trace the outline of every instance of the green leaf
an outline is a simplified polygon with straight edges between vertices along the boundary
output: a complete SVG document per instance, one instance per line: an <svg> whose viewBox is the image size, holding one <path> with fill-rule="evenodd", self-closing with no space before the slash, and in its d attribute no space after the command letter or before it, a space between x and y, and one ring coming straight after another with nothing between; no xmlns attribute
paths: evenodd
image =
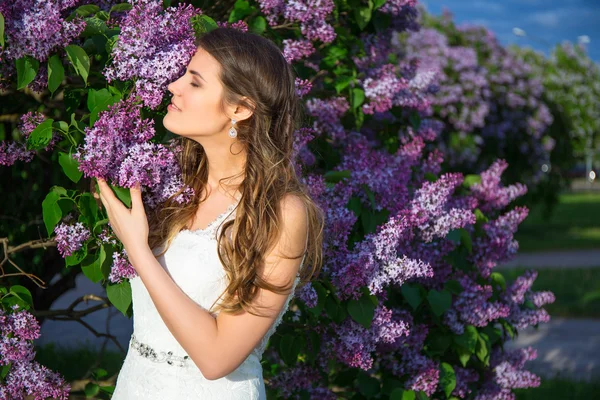
<svg viewBox="0 0 600 400"><path fill-rule="evenodd" d="M92 227L96 224L97 220L99 207L96 201L90 193L83 193L79 198L77 205L79 210L81 214L86 220L88 226Z"/></svg>
<svg viewBox="0 0 600 400"><path fill-rule="evenodd" d="M461 242L466 248L470 255L471 253L472 255L472 241L470 233L466 229L462 228L459 229L460 232L460 236Z"/></svg>
<svg viewBox="0 0 600 400"><path fill-rule="evenodd" d="M401 288L401 292L404 297L413 309L416 310L423 300L420 289L405 283Z"/></svg>
<svg viewBox="0 0 600 400"><path fill-rule="evenodd" d="M361 30L365 30L364 29L368 24L372 18L373 2L370 0L368 2L369 6L365 7L360 7L354 8L356 21L360 29Z"/></svg>
<svg viewBox="0 0 600 400"><path fill-rule="evenodd" d="M460 283L456 280L449 280L445 282L444 287L447 290L451 293L457 295L463 292L464 290Z"/></svg>
<svg viewBox="0 0 600 400"><path fill-rule="evenodd" d="M492 347L488 345L487 335L483 333L481 333L478 337L478 339L475 353L478 359L485 364L487 364L489 351Z"/></svg>
<svg viewBox="0 0 600 400"><path fill-rule="evenodd" d="M475 352L478 339L479 336L476 328L472 325L466 325L463 334L459 336L454 336L454 341L468 351L472 353Z"/></svg>
<svg viewBox="0 0 600 400"><path fill-rule="evenodd" d="M3 365L0 369L0 379L4 380L11 368L12 363L7 363L9 364Z"/></svg>
<svg viewBox="0 0 600 400"><path fill-rule="evenodd" d="M132 300L131 295L131 288L130 284L128 280L124 279L118 284L113 285L109 284L106 288L107 296L111 303L125 316L127 316L127 311L130 305Z"/></svg>
<svg viewBox="0 0 600 400"><path fill-rule="evenodd" d="M103 378L107 376L108 374L108 373L105 369L101 368L96 368L92 370L92 375L94 379L98 380Z"/></svg>
<svg viewBox="0 0 600 400"><path fill-rule="evenodd" d="M353 109L357 109L358 108L364 103L365 97L365 93L363 89L358 88L354 88L353 90L352 88L352 105Z"/></svg>
<svg viewBox="0 0 600 400"><path fill-rule="evenodd" d="M5 43L4 37L5 23L4 17L2 13L0 13L0 46L3 47L4 47Z"/></svg>
<svg viewBox="0 0 600 400"><path fill-rule="evenodd" d="M480 175L472 174L468 174L470 175L466 175L463 182L463 186L470 188L473 184L477 183L481 183L481 177Z"/></svg>
<svg viewBox="0 0 600 400"><path fill-rule="evenodd" d="M91 15L94 14L100 10L101 9L97 6L95 5L91 5L87 4L89 5L83 5L77 8L75 11L78 15L82 17L86 17Z"/></svg>
<svg viewBox="0 0 600 400"><path fill-rule="evenodd" d="M439 384L444 391L448 398L456 386L456 377L455 372L453 368L450 364L444 362L440 364L440 373Z"/></svg>
<svg viewBox="0 0 600 400"><path fill-rule="evenodd" d="M389 400L415 400L416 393L413 391L400 388L395 388L390 394Z"/></svg>
<svg viewBox="0 0 600 400"><path fill-rule="evenodd" d="M460 243L461 239L461 234L459 229L454 229L450 231L449 231L446 237L446 239L452 241L456 243Z"/></svg>
<svg viewBox="0 0 600 400"><path fill-rule="evenodd" d="M53 233L54 228L58 223L62 217L62 212L60 207L57 203L60 197L55 191L50 191L42 202L43 219L49 236Z"/></svg>
<svg viewBox="0 0 600 400"><path fill-rule="evenodd" d="M460 346L458 346L456 350L460 361L462 366L465 367L470 359L471 355L471 352Z"/></svg>
<svg viewBox="0 0 600 400"><path fill-rule="evenodd" d="M78 250L74 252L69 256L65 257L65 263L66 267L77 265L79 264L86 258L87 254L87 245L85 242L81 249Z"/></svg>
<svg viewBox="0 0 600 400"><path fill-rule="evenodd" d="M129 188L123 188L111 184L110 186L117 197L120 200L129 208L131 207L131 197Z"/></svg>
<svg viewBox="0 0 600 400"><path fill-rule="evenodd" d="M89 57L83 48L79 46L75 45L69 45L64 49L67 53L69 59L75 70L83 79L86 86L87 86L87 80L90 68L90 61Z"/></svg>
<svg viewBox="0 0 600 400"><path fill-rule="evenodd" d="M342 170L340 171L327 171L324 175L324 177L327 182L331 182L336 183L340 181L345 178L351 179L351 172L348 170Z"/></svg>
<svg viewBox="0 0 600 400"><path fill-rule="evenodd" d="M21 90L34 80L37 75L40 65L38 60L30 56L27 55L16 60L17 78L17 90Z"/></svg>
<svg viewBox="0 0 600 400"><path fill-rule="evenodd" d="M132 5L128 3L122 3L114 5L113 5L109 11L109 13L116 12L127 11L131 9L132 7Z"/></svg>
<svg viewBox="0 0 600 400"><path fill-rule="evenodd" d="M493 287L496 286L500 286L502 290L502 291L506 291L506 282L505 278L502 274L497 272L490 273L490 277L493 283Z"/></svg>
<svg viewBox="0 0 600 400"><path fill-rule="evenodd" d="M348 312L353 319L367 329L369 329L371 325L374 316L375 306L368 295L362 295L358 300L354 299L350 299L348 302L347 307Z"/></svg>
<svg viewBox="0 0 600 400"><path fill-rule="evenodd" d="M19 298L20 299L30 307L33 307L33 301L32 296L30 292L26 287L19 285L15 285L10 287L9 293Z"/></svg>
<svg viewBox="0 0 600 400"><path fill-rule="evenodd" d="M305 347L305 340L304 336L287 334L280 340L279 347L279 353L284 362L289 366L295 365L299 354Z"/></svg>
<svg viewBox="0 0 600 400"><path fill-rule="evenodd" d="M355 78L351 76L341 76L336 79L336 81L334 85L335 88L337 93L340 94L351 82L355 80Z"/></svg>
<svg viewBox="0 0 600 400"><path fill-rule="evenodd" d="M267 22L265 18L264 17L259 15L250 22L249 27L250 31L251 31L257 34L261 34L265 31L267 26Z"/></svg>
<svg viewBox="0 0 600 400"><path fill-rule="evenodd" d="M26 146L27 150L37 150L45 148L52 139L52 127L54 120L52 119L47 119L39 124L30 134L27 139Z"/></svg>
<svg viewBox="0 0 600 400"><path fill-rule="evenodd" d="M234 9L231 12L228 21L230 23L236 22L242 20L253 12L254 7L250 7L248 0L237 0L234 5Z"/></svg>
<svg viewBox="0 0 600 400"><path fill-rule="evenodd" d="M91 382L89 382L85 385L84 390L87 399L88 398L94 397L98 394L99 390L99 385L95 383Z"/></svg>
<svg viewBox="0 0 600 400"><path fill-rule="evenodd" d="M64 78L64 68L61 60L58 55L53 55L48 61L48 88L51 93L54 93L61 83Z"/></svg>
<svg viewBox="0 0 600 400"><path fill-rule="evenodd" d="M78 168L79 163L68 154L63 152L59 152L59 162L66 176L71 180L76 183L80 180L83 174Z"/></svg>
<svg viewBox="0 0 600 400"><path fill-rule="evenodd" d="M444 289L440 291L430 290L428 294L427 299L431 307L434 314L439 317L447 310L451 307L452 299L452 294Z"/></svg>
<svg viewBox="0 0 600 400"><path fill-rule="evenodd" d="M381 386L379 380L364 373L359 373L356 380L359 392L367 398L371 398L380 392Z"/></svg>
<svg viewBox="0 0 600 400"><path fill-rule="evenodd" d="M89 125L91 128L98 118L99 113L108 109L108 105L109 106L117 102L122 97L119 95L113 95L108 89L102 88L104 89L98 90L90 89L88 93L87 105L90 112L90 121Z"/></svg>
<svg viewBox="0 0 600 400"><path fill-rule="evenodd" d="M327 314L333 321L337 323L341 323L347 317L347 313L345 308L334 299L333 296L327 296L325 307Z"/></svg>
<svg viewBox="0 0 600 400"><path fill-rule="evenodd" d="M103 279L104 277L102 273L101 266L106 258L106 253L102 245L96 256L89 255L81 262L81 269L85 276L93 282L97 283Z"/></svg>

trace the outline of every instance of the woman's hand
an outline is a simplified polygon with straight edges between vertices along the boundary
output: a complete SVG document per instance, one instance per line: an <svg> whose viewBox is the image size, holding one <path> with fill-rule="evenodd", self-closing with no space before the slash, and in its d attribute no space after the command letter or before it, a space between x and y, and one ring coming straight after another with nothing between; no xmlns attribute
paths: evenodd
<svg viewBox="0 0 600 400"><path fill-rule="evenodd" d="M139 184L134 188L130 189L132 205L131 209L127 208L115 195L111 189L105 181L101 179L97 179L100 190L100 199L106 210L108 215L111 228L123 244L128 254L134 251L143 249L148 247L149 226L142 200L141 189Z"/></svg>

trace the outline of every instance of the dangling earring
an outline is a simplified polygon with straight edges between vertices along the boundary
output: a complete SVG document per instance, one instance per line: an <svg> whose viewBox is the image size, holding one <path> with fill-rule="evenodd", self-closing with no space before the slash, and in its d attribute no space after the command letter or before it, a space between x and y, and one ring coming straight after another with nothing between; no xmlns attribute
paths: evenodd
<svg viewBox="0 0 600 400"><path fill-rule="evenodd" d="M234 119L232 119L232 126L229 131L229 135L231 138L235 138L237 135L237 131L234 126L235 126L236 120Z"/></svg>

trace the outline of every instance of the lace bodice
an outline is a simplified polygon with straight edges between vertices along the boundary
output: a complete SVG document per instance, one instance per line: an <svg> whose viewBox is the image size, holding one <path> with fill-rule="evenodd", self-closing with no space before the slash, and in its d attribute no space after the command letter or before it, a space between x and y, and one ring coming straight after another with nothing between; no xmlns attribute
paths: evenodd
<svg viewBox="0 0 600 400"><path fill-rule="evenodd" d="M235 202L204 229L191 230L185 229L179 232L166 253L156 258L178 286L196 303L207 311L227 286L227 277L217 254L217 238L221 231L222 223L235 216ZM130 280L132 293L134 336L136 340L154 349L172 353L176 357L185 357L187 354L164 323L140 277L136 277ZM275 331L288 307L300 278L297 276L293 284L292 291L271 327L260 342L246 359L231 376L243 375L248 379L258 378L258 383L262 386L262 369L260 360L270 337ZM113 399L143 398L148 399L157 397L139 386L132 387L130 383L121 383L122 377L127 365L129 371L123 376L134 374L130 358L138 359L139 354L130 348L124 365L119 377ZM201 377L195 364L189 358L188 367L160 366L166 371L187 374L188 378ZM219 380L209 381L201 380L205 383L196 381L196 390L208 388L209 385L217 390L214 398L225 398L222 394L223 390L232 391L232 387L215 385ZM230 398L264 398L261 396L249 396L244 390L242 396ZM161 385L171 385L157 375L154 379L158 379ZM162 247L152 250L155 255L160 254ZM213 398L202 391L204 398ZM159 364L154 362L152 367L157 368ZM232 380L238 384L239 377ZM179 398L188 398L182 393ZM126 386L130 389L125 396ZM230 378L225 384L231 385ZM147 379L138 375L137 379ZM151 362L144 359L144 363ZM148 378L148 385L152 385Z"/></svg>

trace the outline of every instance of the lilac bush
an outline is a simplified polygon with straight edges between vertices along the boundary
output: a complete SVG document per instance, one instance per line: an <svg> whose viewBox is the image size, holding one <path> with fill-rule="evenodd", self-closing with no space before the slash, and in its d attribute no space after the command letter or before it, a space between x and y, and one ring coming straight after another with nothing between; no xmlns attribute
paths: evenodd
<svg viewBox="0 0 600 400"><path fill-rule="evenodd" d="M543 112L527 114L519 126L516 109L539 102L538 86L527 79L526 67L516 68L512 75L485 73L473 48L454 46L429 29L420 30L416 0L404 0L370 3L303 0L291 2L268 0L231 2L221 14L207 15L188 4L164 8L162 0L132 1L114 18L111 1L94 1L98 6L80 19L101 28L83 34L106 42L104 46L84 46L83 51L94 60L89 70L74 69L81 79L94 76L79 103L85 103L84 118L73 112L50 122L28 116L23 132L48 124L68 146L61 149L60 167L71 181L101 177L107 180L124 203L130 201L127 189L141 182L147 207L156 208L183 189L176 201L187 202L194 193L183 185L177 160L180 149L163 135L153 118L164 112L166 84L180 76L193 53L195 36L219 26L262 34L276 42L297 71L296 92L303 100L309 123L297 131L294 144L296 170L326 215L322 271L319 278L299 290L282 324L264 354L266 383L270 397L335 399L349 397L358 392L370 399L406 394L418 398L513 398L512 389L539 386L539 378L524 369L524 363L536 356L532 349L503 354L499 349L520 329L549 320L543 306L555 300L552 293L530 291L536 273L531 272L507 284L493 267L515 255L519 247L513 236L529 210L525 207L510 208L510 204L527 193L529 187L517 181L505 186L501 178L513 165L510 152L457 172L454 162L462 156L443 140L450 126L500 149L509 145L512 135L525 133L527 145L538 146L549 118ZM42 204L44 223L69 267L85 264L84 274L107 285L108 299L126 316L130 306L129 280L136 275L102 210L97 210L90 192L53 186ZM478 31L462 30L459 34L494 51L486 66L506 66L502 51L491 37L477 38ZM424 44L404 53L398 52L397 32L409 32L410 41ZM518 75L515 91L492 104L499 86ZM476 102L464 102L463 95L476 92ZM530 164L516 166L532 173L527 183L535 182ZM462 86L455 80L455 73L465 78ZM539 163L547 152L529 161ZM80 36L69 40L82 45ZM101 268L107 259L111 269ZM525 90L526 99L515 95Z"/></svg>
<svg viewBox="0 0 600 400"><path fill-rule="evenodd" d="M534 202L543 193L549 206L557 200L549 191L560 176L559 170L552 171L552 154L556 141L549 129L554 119L544 99L544 86L540 76L528 62L500 44L493 33L482 26L468 24L456 25L447 11L442 17L422 16L424 27L417 32L400 35L394 46L402 56L401 63L418 63L417 74L434 74L438 90L426 96L432 103L432 115L445 123L437 143L446 155L447 167L467 173L479 173L489 167L497 157L507 160L508 164L504 179L510 183L521 182L529 186L528 203Z"/></svg>

